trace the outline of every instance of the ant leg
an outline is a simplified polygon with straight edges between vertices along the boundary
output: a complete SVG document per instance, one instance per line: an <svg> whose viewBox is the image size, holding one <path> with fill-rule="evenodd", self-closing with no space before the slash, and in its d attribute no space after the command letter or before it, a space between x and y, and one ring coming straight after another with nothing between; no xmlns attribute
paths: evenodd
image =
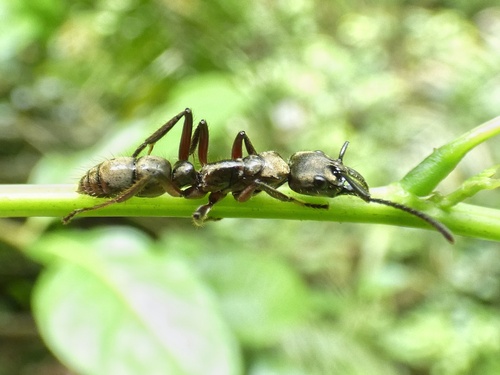
<svg viewBox="0 0 500 375"><path fill-rule="evenodd" d="M193 134L189 151L189 155L193 155L197 146L198 148L198 158L202 166L208 164L208 160L207 157L208 153L209 135L208 126L205 120L202 119L196 128Z"/></svg>
<svg viewBox="0 0 500 375"><path fill-rule="evenodd" d="M120 203L125 201L136 195L139 191L143 189L145 185L149 182L149 177L143 177L143 178L134 183L132 186L125 190L115 197L109 200L99 204L89 207L80 208L74 210L62 219L63 224L68 224L73 218L75 216L83 212L85 212L100 209L116 203Z"/></svg>
<svg viewBox="0 0 500 375"><path fill-rule="evenodd" d="M255 190L258 190L266 192L269 195L274 198L284 202L291 202L305 207L325 209L328 209L329 205L327 204L318 204L305 202L299 199L289 196L270 186L258 180L249 185L238 194L234 198L240 202L245 202L251 197Z"/></svg>
<svg viewBox="0 0 500 375"><path fill-rule="evenodd" d="M199 173L188 159L195 151L196 147L198 147L199 162L203 165L207 164L208 140L208 128L205 120L201 120L195 130L191 139L187 138L189 142L181 142L179 149L179 159L174 165L172 172L172 180L176 186L183 188L184 187L189 187L181 193L184 198L199 197L206 195L198 192L199 178Z"/></svg>
<svg viewBox="0 0 500 375"><path fill-rule="evenodd" d="M254 147L249 138L246 134L245 131L240 131L237 135L233 143L232 150L232 157L233 161L235 159L242 158L243 150L242 151L243 145L243 141L245 145L245 147L249 155L256 155L257 153Z"/></svg>
<svg viewBox="0 0 500 375"><path fill-rule="evenodd" d="M202 226L205 220L207 220L207 216L210 211L215 204L219 201L223 199L227 194L222 192L212 192L209 196L209 202L206 204L199 207L195 211L192 216L194 224L197 226Z"/></svg>
<svg viewBox="0 0 500 375"><path fill-rule="evenodd" d="M193 122L192 113L190 112L186 119L184 124L180 142L179 146L178 161L187 161L191 154L192 140L191 142L192 128Z"/></svg>
<svg viewBox="0 0 500 375"><path fill-rule="evenodd" d="M182 135L181 140L181 149L184 144L188 144L185 146L186 152L189 150L189 144L191 136L193 119L191 110L187 108L175 116L163 125L150 136L136 149L132 155L135 159L145 147L149 146L148 155L151 153L155 143L168 133L183 116L184 118L184 126ZM186 161L188 156L186 155Z"/></svg>

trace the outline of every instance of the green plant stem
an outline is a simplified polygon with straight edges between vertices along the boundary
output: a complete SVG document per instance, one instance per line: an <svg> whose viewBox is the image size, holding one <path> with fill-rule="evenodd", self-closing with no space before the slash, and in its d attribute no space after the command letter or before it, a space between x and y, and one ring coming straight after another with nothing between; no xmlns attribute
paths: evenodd
<svg viewBox="0 0 500 375"><path fill-rule="evenodd" d="M481 143L495 136L500 134L500 116L480 125L452 141L437 149L408 173L401 181L401 185L404 190L418 196L425 196L430 194L436 187L457 165L469 151Z"/></svg>
<svg viewBox="0 0 500 375"><path fill-rule="evenodd" d="M281 202L263 194L261 194L244 203L238 203L229 196L214 207L211 215L218 218L255 218L330 221L335 222L349 222L378 223L434 230L424 222L406 213L392 208L371 203L366 203L358 198L350 196L343 196L328 200L323 198L299 197L310 202L328 202L331 207L327 210L306 208L290 203ZM0 185L0 217L63 217L76 208L92 206L104 200L76 194L74 185ZM431 216L445 224L454 234L478 238L500 241L500 210L460 203L444 211L431 202L419 200L416 208L424 211ZM126 202L112 205L103 209L86 212L80 216L149 216L190 218L196 208L207 201L206 197L199 200L190 200L172 197L165 195L155 198L133 198ZM372 189L372 196L401 201L401 197L390 194L391 188ZM291 194L288 189L280 189L287 194Z"/></svg>

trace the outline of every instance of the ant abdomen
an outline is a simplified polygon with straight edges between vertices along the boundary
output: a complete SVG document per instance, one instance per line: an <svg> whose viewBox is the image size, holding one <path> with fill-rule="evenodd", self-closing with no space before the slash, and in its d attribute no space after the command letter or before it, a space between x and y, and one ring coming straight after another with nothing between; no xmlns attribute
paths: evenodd
<svg viewBox="0 0 500 375"><path fill-rule="evenodd" d="M107 160L91 168L81 179L79 183L77 192L97 197L111 197L122 191L132 183L135 172L135 167L134 158L128 157L120 157L108 160Z"/></svg>
<svg viewBox="0 0 500 375"><path fill-rule="evenodd" d="M78 188L78 192L96 197L112 197L121 193L132 186L140 179L147 178L147 182L141 190L134 195L144 197L153 197L161 195L165 193L165 188L162 181L171 179L171 164L165 159L158 157L149 155L140 158L126 157L119 157L105 161L92 168L81 178Z"/></svg>

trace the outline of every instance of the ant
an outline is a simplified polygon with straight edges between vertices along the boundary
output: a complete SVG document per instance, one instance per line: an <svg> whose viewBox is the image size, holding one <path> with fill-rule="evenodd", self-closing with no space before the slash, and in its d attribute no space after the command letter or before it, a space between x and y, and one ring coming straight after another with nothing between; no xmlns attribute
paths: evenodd
<svg viewBox="0 0 500 375"><path fill-rule="evenodd" d="M64 224L69 223L75 215L88 211L99 209L115 203L123 202L134 196L143 197L155 197L166 193L175 197L195 197L196 191L192 192L182 188L197 184L198 175L193 164L188 161L189 156L193 154L196 148L190 145L198 146L200 161L206 163L206 150L208 146L208 128L205 121L201 120L192 136L193 118L190 108L186 108L163 125L144 141L134 152L131 157L119 157L104 161L90 169L79 181L77 192L83 194L101 198L113 198L102 203L93 206L76 209L62 219ZM179 147L178 160L173 167L169 161L163 158L150 155L156 142L166 135L183 117L184 123ZM149 147L147 155L141 157L137 156L147 147Z"/></svg>
<svg viewBox="0 0 500 375"><path fill-rule="evenodd" d="M343 158L348 146L349 142L346 141L340 150L338 159L332 159L321 151L308 151L298 152L292 155L289 161L290 171L288 178L289 187L296 192L305 195L327 197L333 198L340 195L354 195L368 202L376 203L388 206L404 211L425 221L432 226L444 236L450 243L454 243L454 237L448 228L436 220L422 212L399 203L377 198L371 197L368 186L363 176L352 168L348 167L343 164Z"/></svg>
<svg viewBox="0 0 500 375"><path fill-rule="evenodd" d="M353 169L342 164L349 142L345 142L340 151L338 159L332 159L321 151L306 151L293 154L288 163L275 151L267 151L258 153L244 131L240 131L233 142L231 159L208 163L207 159L209 136L206 120L201 120L194 132L192 132L193 120L191 109L187 108L163 125L143 142L134 152L131 157L119 157L105 161L90 169L80 180L77 192L97 197L113 198L91 207L76 209L62 219L66 225L75 215L125 201L134 196L145 197L154 197L167 193L175 197L200 198L209 193L208 203L197 208L193 214L194 223L199 226L209 219L208 214L214 205L230 193L240 202L245 202L254 195L262 191L274 198L286 202L292 202L305 207L327 209L329 204L320 204L308 203L280 192L277 188L287 182L292 190L300 194L333 198L340 195L354 195L366 201L389 206L409 213L427 222L442 234L452 244L454 239L449 229L439 222L422 212L398 203L378 198L371 197L368 186L363 176ZM168 160L150 155L156 143L170 131L184 116L184 122L179 149L179 160L172 166ZM197 147L201 170L197 171L192 163L188 161L190 155L194 154ZM137 156L148 146L147 156ZM243 143L249 156L243 157Z"/></svg>

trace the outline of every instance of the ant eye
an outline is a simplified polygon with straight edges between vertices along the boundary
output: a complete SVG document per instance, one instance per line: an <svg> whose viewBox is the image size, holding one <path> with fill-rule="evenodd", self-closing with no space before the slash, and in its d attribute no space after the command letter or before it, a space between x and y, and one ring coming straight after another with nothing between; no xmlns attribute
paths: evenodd
<svg viewBox="0 0 500 375"><path fill-rule="evenodd" d="M317 188L324 188L326 187L328 183L326 179L323 176L317 175L313 177L313 185Z"/></svg>

